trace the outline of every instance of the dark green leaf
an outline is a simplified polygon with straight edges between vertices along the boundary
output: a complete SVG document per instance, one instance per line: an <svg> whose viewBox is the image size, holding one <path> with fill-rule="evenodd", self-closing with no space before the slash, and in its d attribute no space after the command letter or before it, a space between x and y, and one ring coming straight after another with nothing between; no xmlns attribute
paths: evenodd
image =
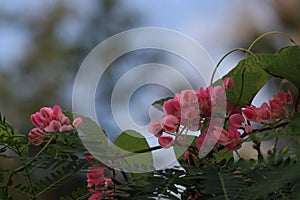
<svg viewBox="0 0 300 200"><path fill-rule="evenodd" d="M135 172L140 172L149 170L150 168L153 169L153 160L151 151L146 152L142 152L150 149L150 147L143 135L135 131L131 130L127 130L127 131L122 132L117 138L114 143L116 146L120 148L117 152L129 168L134 169Z"/></svg>
<svg viewBox="0 0 300 200"><path fill-rule="evenodd" d="M272 75L278 77L284 78L288 80L292 83L298 88L300 88L300 46L289 46L291 47L286 47L280 50L279 52L269 64L265 66L265 70Z"/></svg>
<svg viewBox="0 0 300 200"><path fill-rule="evenodd" d="M234 88L226 90L227 97L229 102L237 104L243 106L250 104L252 100L256 94L266 83L271 77L271 75L264 71L264 67L268 66L270 62L274 59L275 56L271 54L256 54L256 56L250 56L240 61L236 67L232 69L232 70L222 78L230 77L234 80L235 84Z"/></svg>

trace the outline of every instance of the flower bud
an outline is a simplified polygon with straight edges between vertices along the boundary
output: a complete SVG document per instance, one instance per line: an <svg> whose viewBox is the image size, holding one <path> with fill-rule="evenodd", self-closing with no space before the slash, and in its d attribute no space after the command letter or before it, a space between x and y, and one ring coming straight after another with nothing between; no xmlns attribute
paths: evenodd
<svg viewBox="0 0 300 200"><path fill-rule="evenodd" d="M228 89L232 89L234 86L234 80L232 78L228 77L224 79L224 83L223 83L225 88Z"/></svg>

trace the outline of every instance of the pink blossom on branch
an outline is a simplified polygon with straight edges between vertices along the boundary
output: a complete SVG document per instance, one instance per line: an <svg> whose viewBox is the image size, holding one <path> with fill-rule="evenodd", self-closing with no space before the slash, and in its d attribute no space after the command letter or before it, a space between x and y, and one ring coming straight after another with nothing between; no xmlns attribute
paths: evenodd
<svg viewBox="0 0 300 200"><path fill-rule="evenodd" d="M158 140L159 143L161 147L166 148L170 148L172 146L173 138L170 136L160 136Z"/></svg>
<svg viewBox="0 0 300 200"><path fill-rule="evenodd" d="M91 193L92 192L93 192L99 188L104 182L104 172L106 168L104 166L98 165L94 165L90 167L89 166L87 173L87 185ZM90 188L92 188L93 185L95 188L95 190Z"/></svg>
<svg viewBox="0 0 300 200"><path fill-rule="evenodd" d="M226 89L232 89L234 86L234 80L232 78L228 77L224 79L224 83L223 84Z"/></svg>
<svg viewBox="0 0 300 200"><path fill-rule="evenodd" d="M79 118L75 118L72 124L74 126L72 127L79 128L80 128L82 124L82 118L78 117Z"/></svg>
<svg viewBox="0 0 300 200"><path fill-rule="evenodd" d="M182 107L186 107L195 106L197 102L198 103L197 91L191 90L184 90L181 92L180 99L180 105L182 109Z"/></svg>
<svg viewBox="0 0 300 200"><path fill-rule="evenodd" d="M252 127L250 125L246 125L245 128L245 132L247 133L251 133L252 131Z"/></svg>
<svg viewBox="0 0 300 200"><path fill-rule="evenodd" d="M245 120L243 116L240 114L234 114L230 116L229 119L229 125L232 127L237 128L237 129L242 127L242 123L243 124Z"/></svg>
<svg viewBox="0 0 300 200"><path fill-rule="evenodd" d="M46 126L44 130L47 132L55 132L59 131L60 128L62 124L58 121L57 120L53 120L48 124L50 125Z"/></svg>
<svg viewBox="0 0 300 200"><path fill-rule="evenodd" d="M89 191L92 195L88 200L95 200L102 199L105 197L112 197L113 195L113 191L111 188L114 184L111 178L106 178L105 176L105 172L107 169L107 168L101 165L93 165L89 167L86 175L87 177L87 184Z"/></svg>
<svg viewBox="0 0 300 200"><path fill-rule="evenodd" d="M37 146L43 143L44 141L44 139L40 137L45 134L47 134L40 128L33 128L30 132L28 136L29 136L29 141L31 141L31 143L35 146Z"/></svg>
<svg viewBox="0 0 300 200"><path fill-rule="evenodd" d="M33 144L36 146L40 144L44 141L41 137L47 133L45 132L60 132L72 130L75 128L79 128L80 127L82 123L82 119L78 118L74 119L72 125L69 118L63 114L61 107L58 105L56 105L52 107L54 108L48 107L42 107L39 112L34 113L30 117L32 124L37 127L33 129L32 129L28 136L30 141L33 141ZM37 134L38 136L38 139L33 140L33 138L37 138ZM37 132L39 129L38 133Z"/></svg>
<svg viewBox="0 0 300 200"><path fill-rule="evenodd" d="M169 133L173 133L177 131L179 127L179 122L177 118L175 116L171 115L165 115L162 119L162 125L165 132Z"/></svg>
<svg viewBox="0 0 300 200"><path fill-rule="evenodd" d="M229 148L232 150L236 150L240 148L241 147L240 143L241 144L240 132L235 128L231 127L229 127L228 131L224 129L219 127L215 127L214 134L216 137L217 135L218 144L220 144L227 148Z"/></svg>
<svg viewBox="0 0 300 200"><path fill-rule="evenodd" d="M180 98L180 94L176 94L174 98L169 100L165 102L164 102L163 106L163 110L166 115L172 115L178 118L179 120L180 118L180 104L179 102Z"/></svg>
<svg viewBox="0 0 300 200"><path fill-rule="evenodd" d="M290 91L286 92L281 92L274 96L273 100L269 100L269 106L267 103L263 103L260 107L248 106L244 109L242 111L243 114L247 120L259 123L270 120L271 121L275 121L279 119L281 117L286 116L288 115L287 104L292 104L293 101L292 98Z"/></svg>
<svg viewBox="0 0 300 200"><path fill-rule="evenodd" d="M160 137L162 135L163 131L164 131L160 121L156 120L152 121L151 121L148 127L149 132L155 135L155 137Z"/></svg>

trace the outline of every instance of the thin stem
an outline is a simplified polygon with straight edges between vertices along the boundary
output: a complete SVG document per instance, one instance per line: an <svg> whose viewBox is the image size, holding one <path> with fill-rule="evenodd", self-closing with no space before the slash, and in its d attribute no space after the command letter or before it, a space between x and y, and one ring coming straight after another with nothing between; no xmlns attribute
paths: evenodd
<svg viewBox="0 0 300 200"><path fill-rule="evenodd" d="M274 155L275 154L277 149L278 142L279 138L275 138L275 140L273 150Z"/></svg>
<svg viewBox="0 0 300 200"><path fill-rule="evenodd" d="M241 157L237 150L235 150L235 152L239 159L241 158Z"/></svg>
<svg viewBox="0 0 300 200"><path fill-rule="evenodd" d="M44 146L34 157L35 158L37 158L49 145L56 136L54 134Z"/></svg>
<svg viewBox="0 0 300 200"><path fill-rule="evenodd" d="M28 170L29 169L25 168L25 172L29 182L30 188L31 186L33 198L34 200L37 199L34 188L33 183L31 176L31 175Z"/></svg>
<svg viewBox="0 0 300 200"><path fill-rule="evenodd" d="M222 62L227 56L236 51L240 51L245 52L248 54L249 53L254 56L255 56L255 54L249 50L242 48L238 48L234 49L230 51L222 57L218 63L217 64L212 74L211 80L210 81L210 85L212 85L213 81L215 75L217 70Z"/></svg>
<svg viewBox="0 0 300 200"><path fill-rule="evenodd" d="M24 165L14 170L14 172L16 172L21 170L25 168L33 162L35 158L37 158L47 147L55 137L56 136L52 136L46 144L34 157L34 159L28 162Z"/></svg>
<svg viewBox="0 0 300 200"><path fill-rule="evenodd" d="M28 178L29 184L32 190L32 197L34 200L37 199L34 189L33 182L31 176L31 174L27 168L27 166L33 162L33 160L29 161L30 162L25 163L22 161L23 166L20 167L13 171L10 175L7 182L8 183L10 182L15 172L16 172L23 169L25 170L26 176ZM54 137L52 136L48 142L39 152L34 158L35 158L43 152L41 151L45 151L44 150L51 142ZM18 146L16 144L16 151L19 156L22 156L22 154ZM8 186L6 189L6 195L8 198Z"/></svg>
<svg viewBox="0 0 300 200"><path fill-rule="evenodd" d="M121 158L125 157L132 156L138 153L144 153L152 151L161 149L163 147L159 146L155 146L150 148L139 150L125 154L124 154L117 156L117 158Z"/></svg>
<svg viewBox="0 0 300 200"><path fill-rule="evenodd" d="M284 122L280 124L278 124L275 126L269 127L271 126L265 127L264 127L257 129L252 130L252 132L248 133L244 132L241 136L241 138L243 138L249 135L250 134L258 132L263 132L265 131L274 129L282 127L288 124L288 122Z"/></svg>
<svg viewBox="0 0 300 200"><path fill-rule="evenodd" d="M113 185L113 199L115 199L116 191L115 183ZM113 179L115 182L116 179L116 172L114 168L112 169L113 175Z"/></svg>
<svg viewBox="0 0 300 200"><path fill-rule="evenodd" d="M256 43L263 38L270 35L278 34L283 36L289 39L293 44L297 45L297 44L288 34L278 31L270 31L272 32L268 32L261 35L254 40L250 45L248 49L248 51L252 51L251 50Z"/></svg>

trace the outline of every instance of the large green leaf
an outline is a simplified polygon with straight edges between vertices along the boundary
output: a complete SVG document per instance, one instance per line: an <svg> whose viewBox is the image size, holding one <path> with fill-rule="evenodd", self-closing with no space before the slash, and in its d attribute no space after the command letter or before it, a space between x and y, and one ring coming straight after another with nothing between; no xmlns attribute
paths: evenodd
<svg viewBox="0 0 300 200"><path fill-rule="evenodd" d="M144 172L149 170L153 170L153 160L151 151L145 151L150 149L150 147L143 135L135 131L131 130L127 130L123 132L116 138L116 139L114 143L116 146L120 148L117 152L117 156L120 156L125 167L128 169L135 170L130 172ZM141 152L144 151L146 152Z"/></svg>
<svg viewBox="0 0 300 200"><path fill-rule="evenodd" d="M228 98L229 102L235 103L239 105L244 106L251 103L252 100L256 94L266 83L271 77L279 77L287 79L297 87L300 88L300 46L291 46L282 48L277 54L272 54L260 53L247 57L239 62L237 66L222 78L230 77L234 79L235 83L235 87L232 89L228 89L226 93Z"/></svg>
<svg viewBox="0 0 300 200"><path fill-rule="evenodd" d="M272 75L277 77L281 77L286 79L290 81L292 83L298 88L300 88L300 46L291 46L281 49L279 52L276 56L265 68L266 71Z"/></svg>
<svg viewBox="0 0 300 200"><path fill-rule="evenodd" d="M244 106L250 103L256 94L266 83L272 76L262 69L266 66L268 66L275 56L271 54L256 54L255 56L251 56L247 57L239 62L237 66L231 70L228 74L227 74L222 78L230 77L234 80L235 84L234 88L226 90L227 97L229 102Z"/></svg>
<svg viewBox="0 0 300 200"><path fill-rule="evenodd" d="M116 139L114 143L116 145L124 150L131 152L134 152L139 151L143 149L149 149L150 147L143 135L133 130L127 130L123 132L116 138Z"/></svg>
<svg viewBox="0 0 300 200"><path fill-rule="evenodd" d="M110 160L114 160L114 150L109 143L108 137L107 136L104 130L94 121L90 118L81 115L75 114L74 113L74 118L81 117L83 121L82 126L78 130L78 134L80 138L80 139L90 154L96 158L96 159L101 160L102 163L108 165Z"/></svg>

